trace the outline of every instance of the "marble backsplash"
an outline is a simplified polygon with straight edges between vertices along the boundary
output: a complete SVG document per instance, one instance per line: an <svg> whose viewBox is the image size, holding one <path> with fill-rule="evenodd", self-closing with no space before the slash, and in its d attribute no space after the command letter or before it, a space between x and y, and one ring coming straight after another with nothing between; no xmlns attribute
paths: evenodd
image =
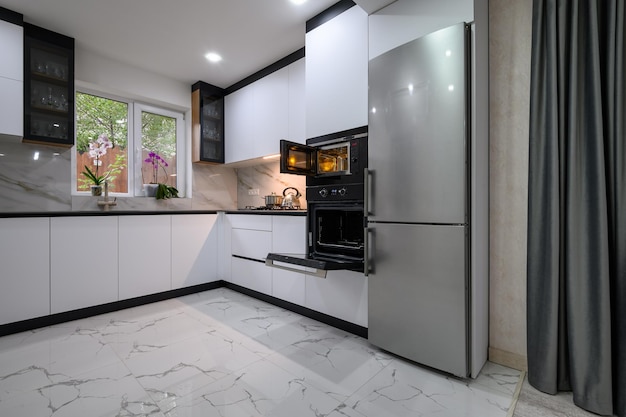
<svg viewBox="0 0 626 417"><path fill-rule="evenodd" d="M17 139L0 138L0 213L55 212L68 212L101 211L97 204L98 198L86 195L71 195L71 149L24 143ZM303 195L300 199L303 208L305 208L305 177L296 175L280 174L278 161L273 161L243 168L231 168L226 166L197 164L192 164L192 198L183 198L164 200L142 197L117 197L117 205L110 210L117 211L232 210L249 206L259 207L265 204L264 196L274 192L280 196L286 187L296 187ZM259 190L259 195L248 195L250 189Z"/></svg>
<svg viewBox="0 0 626 417"><path fill-rule="evenodd" d="M239 209L243 209L249 206L256 207L265 205L265 195L271 195L273 191L277 195L283 195L283 191L288 187L295 187L303 196L299 198L302 210L306 208L305 192L306 180L305 176L289 174L280 174L279 161L274 161L263 164L237 169L237 205ZM259 189L259 195L249 195L249 190L255 190Z"/></svg>

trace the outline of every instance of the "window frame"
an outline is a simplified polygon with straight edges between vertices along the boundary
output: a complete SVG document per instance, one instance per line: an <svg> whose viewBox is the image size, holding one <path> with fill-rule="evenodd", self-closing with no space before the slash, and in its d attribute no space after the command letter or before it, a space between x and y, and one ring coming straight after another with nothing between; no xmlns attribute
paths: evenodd
<svg viewBox="0 0 626 417"><path fill-rule="evenodd" d="M186 130L185 123L185 112L157 105L145 103L131 98L109 93L86 87L75 88L75 94L80 93L92 95L115 101L127 103L127 118L128 124L127 135L127 147L128 193L110 191L111 196L126 197L145 197L143 189L143 182L141 176L141 170L143 162L142 155L141 130L141 111L158 114L176 119L176 187L181 198L186 197L188 164L186 158L187 141L185 134ZM76 144L71 153L71 182L72 196L85 196L90 195L90 191L80 191L76 190L78 178L81 174L76 166ZM75 115L75 126L77 121Z"/></svg>

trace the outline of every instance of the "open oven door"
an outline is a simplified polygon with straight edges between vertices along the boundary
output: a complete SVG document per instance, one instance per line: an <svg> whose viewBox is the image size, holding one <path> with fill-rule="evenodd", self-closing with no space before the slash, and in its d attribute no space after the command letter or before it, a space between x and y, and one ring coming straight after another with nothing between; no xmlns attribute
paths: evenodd
<svg viewBox="0 0 626 417"><path fill-rule="evenodd" d="M268 253L265 262L267 266L305 274L322 278L326 278L327 271L334 270L350 270L359 272L363 272L363 259L357 259L349 257L342 258L334 256L332 258L319 255L289 254Z"/></svg>
<svg viewBox="0 0 626 417"><path fill-rule="evenodd" d="M317 148L285 140L280 140L280 173L313 176L317 175Z"/></svg>

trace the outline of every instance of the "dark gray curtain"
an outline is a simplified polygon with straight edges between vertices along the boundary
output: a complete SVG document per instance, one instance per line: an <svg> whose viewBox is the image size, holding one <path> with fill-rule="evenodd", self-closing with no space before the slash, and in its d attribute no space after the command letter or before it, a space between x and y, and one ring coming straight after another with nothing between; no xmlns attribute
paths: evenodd
<svg viewBox="0 0 626 417"><path fill-rule="evenodd" d="M527 297L528 361L528 378L531 385L544 392L572 391L575 404L598 414L626 417L626 123L625 11L624 0L534 0L531 81Z"/></svg>

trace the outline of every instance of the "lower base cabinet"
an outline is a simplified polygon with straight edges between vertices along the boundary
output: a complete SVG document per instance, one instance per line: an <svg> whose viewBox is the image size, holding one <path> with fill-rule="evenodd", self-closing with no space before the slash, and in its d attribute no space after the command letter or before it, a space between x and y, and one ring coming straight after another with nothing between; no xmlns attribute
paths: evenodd
<svg viewBox="0 0 626 417"><path fill-rule="evenodd" d="M171 289L177 289L215 281L219 279L218 269L219 222L217 214L192 214L190 215L178 215L172 216L171 233L171 244L172 270Z"/></svg>
<svg viewBox="0 0 626 417"><path fill-rule="evenodd" d="M51 314L118 301L118 218L110 216L86 216L84 217L56 217L50 219L50 296Z"/></svg>
<svg viewBox="0 0 626 417"><path fill-rule="evenodd" d="M272 295L272 272L265 264L261 262L233 257L232 262L232 267L233 283L258 292L269 295Z"/></svg>
<svg viewBox="0 0 626 417"><path fill-rule="evenodd" d="M171 290L171 228L172 216L166 215L119 216L119 299L121 300Z"/></svg>
<svg viewBox="0 0 626 417"><path fill-rule="evenodd" d="M0 220L0 265L2 269L0 283L0 325L25 320L50 314L50 276L49 272L50 264L50 218L6 218Z"/></svg>

